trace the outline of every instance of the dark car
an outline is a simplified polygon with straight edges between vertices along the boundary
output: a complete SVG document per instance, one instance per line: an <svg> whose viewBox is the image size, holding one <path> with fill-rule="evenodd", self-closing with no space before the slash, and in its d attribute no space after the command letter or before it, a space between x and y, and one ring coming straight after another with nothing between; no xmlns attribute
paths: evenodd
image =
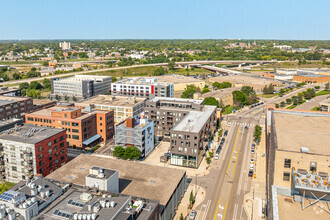
<svg viewBox="0 0 330 220"><path fill-rule="evenodd" d="M224 132L224 136L227 136L228 134L228 130L227 130Z"/></svg>
<svg viewBox="0 0 330 220"><path fill-rule="evenodd" d="M189 220L194 220L196 217L197 212L195 211L193 211L190 213Z"/></svg>
<svg viewBox="0 0 330 220"><path fill-rule="evenodd" d="M252 177L253 175L253 171L251 169L248 174L249 177Z"/></svg>

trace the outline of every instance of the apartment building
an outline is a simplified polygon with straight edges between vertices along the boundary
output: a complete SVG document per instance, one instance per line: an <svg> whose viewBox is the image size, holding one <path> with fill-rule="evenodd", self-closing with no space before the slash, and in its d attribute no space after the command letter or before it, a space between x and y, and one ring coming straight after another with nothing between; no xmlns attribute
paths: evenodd
<svg viewBox="0 0 330 220"><path fill-rule="evenodd" d="M62 50L70 50L71 48L71 43L69 42L64 42L66 41L62 42L59 43L59 48L60 46Z"/></svg>
<svg viewBox="0 0 330 220"><path fill-rule="evenodd" d="M208 147L209 140L213 135L216 129L217 113L217 108L214 106L209 106L205 105L203 100L186 99L176 98L161 98L157 97L146 102L145 112L145 116L155 121L155 134L171 140L171 164L181 166L197 168L202 160L202 155Z"/></svg>
<svg viewBox="0 0 330 220"><path fill-rule="evenodd" d="M0 120L4 120L14 118L24 118L25 114L32 111L33 109L33 99L31 98L27 98L12 96L0 96Z"/></svg>
<svg viewBox="0 0 330 220"><path fill-rule="evenodd" d="M330 112L330 98L326 98L328 99L323 100L320 102L319 103L320 112L321 111Z"/></svg>
<svg viewBox="0 0 330 220"><path fill-rule="evenodd" d="M0 134L0 143L1 163L3 174L2 172L2 177L6 179L6 181L13 182L17 182L30 179L36 174L41 174L45 176L62 166L67 162L67 150L66 133L64 129L48 128L31 125L26 125L9 129Z"/></svg>
<svg viewBox="0 0 330 220"><path fill-rule="evenodd" d="M75 104L76 107L83 108L89 106L97 110L113 110L114 112L114 119L116 123L118 123L130 117L134 117L139 115L143 113L146 100L146 98L126 97L121 96L105 95L98 95L85 100L83 100Z"/></svg>
<svg viewBox="0 0 330 220"><path fill-rule="evenodd" d="M142 78L126 78L124 79L111 84L111 91L112 95L129 96L141 97L145 98L162 97L173 97L174 95L174 85L171 83L161 82L157 82L157 78L144 78L140 77Z"/></svg>
<svg viewBox="0 0 330 220"><path fill-rule="evenodd" d="M148 155L153 151L154 147L154 123L152 120L144 119L140 119L136 120L136 119L130 117L115 126L115 142L116 146L123 146L124 148L133 146L137 147L140 151L142 157L146 157Z"/></svg>
<svg viewBox="0 0 330 220"><path fill-rule="evenodd" d="M112 77L110 76L102 76L80 75L74 75L76 76L61 79L59 78L52 79L52 91L51 98L61 97L62 100L65 100L65 98L75 101L73 97L74 97L78 100L88 98L97 95L106 93L110 91L111 87Z"/></svg>
<svg viewBox="0 0 330 220"><path fill-rule="evenodd" d="M330 135L330 130L328 129L330 122L330 113L309 111L289 110L268 108L266 122L266 141L267 197L268 202L267 206L270 217L277 220L280 215L281 219L291 219L286 214L281 212L282 205L278 202L281 196L291 200L290 195L294 195L294 202L301 201L305 199L330 199L329 177ZM304 207L305 205L298 202L297 207Z"/></svg>
<svg viewBox="0 0 330 220"><path fill-rule="evenodd" d="M17 88L9 87L4 86L6 87L1 87L0 89L0 93L1 97L2 95L9 96L21 96L21 89Z"/></svg>
<svg viewBox="0 0 330 220"><path fill-rule="evenodd" d="M69 146L81 148L88 147L92 146L100 142L106 142L113 138L114 132L114 116L113 111L99 110L93 110L89 108L84 109L71 107L63 107L55 106L50 108L34 112L26 115L25 120L26 124L30 124L40 126L48 127L65 129L67 136L67 141Z"/></svg>

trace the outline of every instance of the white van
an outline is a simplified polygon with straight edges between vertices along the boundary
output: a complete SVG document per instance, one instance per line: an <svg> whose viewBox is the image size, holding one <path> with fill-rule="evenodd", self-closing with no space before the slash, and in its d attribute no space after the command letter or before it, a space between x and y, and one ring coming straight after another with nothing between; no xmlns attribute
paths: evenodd
<svg viewBox="0 0 330 220"><path fill-rule="evenodd" d="M215 160L218 160L219 158L219 154L215 154Z"/></svg>

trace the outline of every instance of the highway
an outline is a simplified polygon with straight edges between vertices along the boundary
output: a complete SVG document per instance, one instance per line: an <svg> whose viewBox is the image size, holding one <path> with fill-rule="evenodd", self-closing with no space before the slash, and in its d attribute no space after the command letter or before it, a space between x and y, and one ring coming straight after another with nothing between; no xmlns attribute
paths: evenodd
<svg viewBox="0 0 330 220"><path fill-rule="evenodd" d="M27 82L29 83L33 81L43 80L45 78L52 79L50 78L64 77L82 74L91 73L95 73L105 71L134 68L139 67L160 66L166 66L169 64L165 63L155 63L153 64L142 64L129 66L119 67L106 68L93 70L77 72L68 73L56 75L48 76L33 78L17 80L2 82L0 82L0 85L6 85L22 83ZM197 64L195 65L202 64L210 64L229 63L255 63L276 62L282 62L280 61L267 61L239 60L231 60L233 61L227 60L220 60L216 61L196 61L180 62L176 62L176 65L188 65Z"/></svg>

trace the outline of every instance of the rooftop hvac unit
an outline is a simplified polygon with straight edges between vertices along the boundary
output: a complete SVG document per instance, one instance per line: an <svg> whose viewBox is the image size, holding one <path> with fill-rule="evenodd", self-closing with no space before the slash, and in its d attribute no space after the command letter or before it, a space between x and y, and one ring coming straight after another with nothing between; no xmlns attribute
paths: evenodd
<svg viewBox="0 0 330 220"><path fill-rule="evenodd" d="M301 147L301 152L304 153L309 153L309 149L306 147Z"/></svg>

